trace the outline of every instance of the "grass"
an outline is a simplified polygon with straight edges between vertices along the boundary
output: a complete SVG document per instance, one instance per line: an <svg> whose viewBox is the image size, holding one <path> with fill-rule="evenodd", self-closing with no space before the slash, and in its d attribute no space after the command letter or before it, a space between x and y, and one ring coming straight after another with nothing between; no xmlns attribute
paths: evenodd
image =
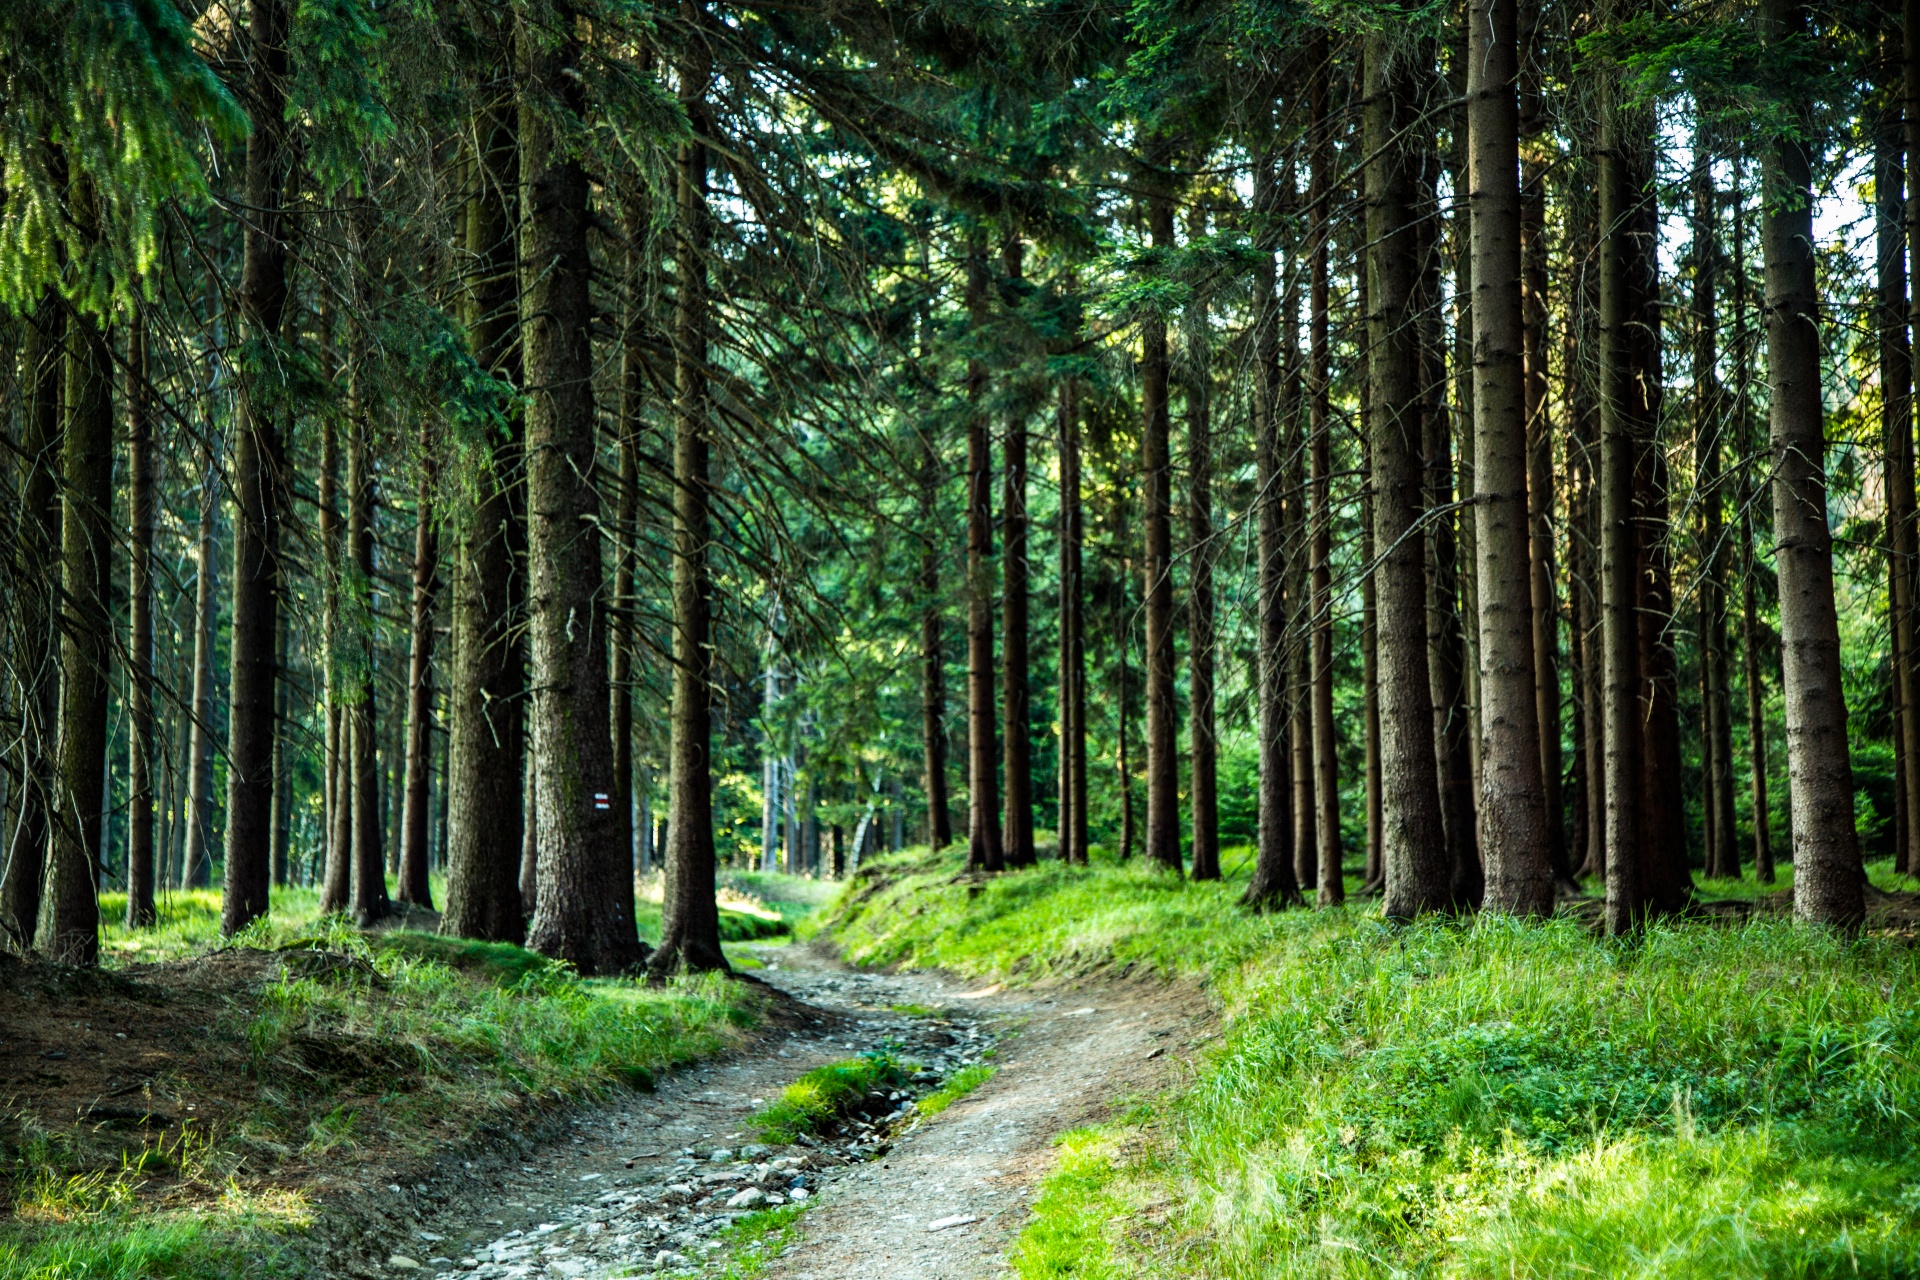
<svg viewBox="0 0 1920 1280"><path fill-rule="evenodd" d="M919 1101L916 1110L922 1116L928 1117L938 1114L991 1079L996 1069L990 1065L977 1063L963 1068L947 1079L940 1088Z"/></svg>
<svg viewBox="0 0 1920 1280"><path fill-rule="evenodd" d="M1526 926L1496 918L1388 927L1371 904L1254 918L1233 905L1238 885L1190 885L1137 868L1046 866L979 884L956 878L955 859L894 861L853 887L828 924L855 960L935 965L1015 982L1107 965L1203 978L1226 1010L1223 1032L1189 1091L1098 1130L1070 1135L1015 1256L1020 1277L1205 1275L1210 1277L1901 1276L1920 1274L1920 1011L1914 1001L1920 954L1899 938L1842 939L1785 922L1659 924L1628 943L1598 939L1573 920Z"/></svg>
<svg viewBox="0 0 1920 1280"><path fill-rule="evenodd" d="M909 1074L890 1056L873 1054L831 1063L810 1070L784 1089L780 1098L756 1114L750 1122L767 1141L777 1144L793 1143L799 1136L817 1132L858 1105L870 1091L897 1088Z"/></svg>
<svg viewBox="0 0 1920 1280"><path fill-rule="evenodd" d="M811 1205L793 1204L746 1214L717 1237L729 1246L723 1266L719 1273L721 1280L758 1280L772 1263L799 1237L798 1220Z"/></svg>
<svg viewBox="0 0 1920 1280"><path fill-rule="evenodd" d="M721 1050L755 1015L759 999L750 988L713 977L650 988L627 980L585 979L519 946L453 939L405 927L364 935L338 918L321 919L313 890L276 889L271 913L232 941L239 946L287 952L292 961L227 999L227 1013L208 1030L203 1069L219 1057L231 1070L221 1092L244 1101L198 1128L153 1139L111 1157L62 1117L14 1116L0 1131L0 1175L13 1212L0 1223L0 1280L224 1280L310 1273L298 1240L312 1213L296 1177L279 1177L280 1168L344 1170L359 1160L417 1158L528 1108L587 1099L617 1088L646 1086L664 1069ZM119 924L125 900L103 894L103 964L120 968L190 959L221 948L217 891L163 894L157 927L133 932ZM736 942L787 934L819 895L814 886L761 876L755 886L765 897L728 893L722 915L723 935ZM348 960L306 964L300 954L316 949ZM148 970L138 980L164 991L167 970Z"/></svg>

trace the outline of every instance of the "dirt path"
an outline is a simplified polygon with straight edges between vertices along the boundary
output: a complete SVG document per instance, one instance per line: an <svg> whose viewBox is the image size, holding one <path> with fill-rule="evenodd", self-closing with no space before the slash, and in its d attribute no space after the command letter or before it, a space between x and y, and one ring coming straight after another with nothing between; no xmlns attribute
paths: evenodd
<svg viewBox="0 0 1920 1280"><path fill-rule="evenodd" d="M996 1076L971 1095L906 1134L885 1157L827 1187L820 1207L804 1217L800 1240L766 1274L785 1280L878 1280L908 1276L924 1280L964 1280L996 1274L1011 1238L1026 1221L1028 1197L1052 1163L1054 1135L1104 1115L1112 1105L1165 1084L1212 1021L1206 1003L1192 988L1134 982L1026 992L968 991L934 975L881 976L842 973L819 957L801 953L786 972L769 975L792 994L816 1004L876 990L917 991L917 1004L970 1007L999 1038Z"/></svg>
<svg viewBox="0 0 1920 1280"><path fill-rule="evenodd" d="M959 1280L997 1273L1009 1240L1025 1221L1032 1186L1051 1164L1053 1135L1102 1115L1110 1105L1166 1084L1211 1023L1203 997L1189 987L1129 982L1019 993L975 988L938 975L852 972L812 949L769 946L760 976L796 1000L746 1052L663 1079L657 1091L576 1116L559 1137L447 1170L432 1184L365 1189L390 1227L336 1260L341 1275L433 1275L441 1280L595 1280L611 1276L715 1274L725 1266L729 1227L757 1207L811 1201L789 1248L764 1274L784 1280ZM795 1078L816 1065L876 1050L919 1059L944 1076L986 1058L998 1068L992 1079L936 1117L856 1127L812 1145L773 1149L753 1145L747 1119Z"/></svg>

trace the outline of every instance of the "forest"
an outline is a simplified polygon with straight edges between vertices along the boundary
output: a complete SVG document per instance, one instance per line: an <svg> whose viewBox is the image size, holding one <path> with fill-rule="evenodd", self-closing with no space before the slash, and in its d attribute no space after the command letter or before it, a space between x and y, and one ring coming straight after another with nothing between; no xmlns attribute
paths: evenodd
<svg viewBox="0 0 1920 1280"><path fill-rule="evenodd" d="M1449 10L1228 6L1178 15L1087 10L1068 37L1045 7L973 13L262 2L250 6L29 4L7 20L6 289L6 929L16 945L83 965L97 958L98 889L122 888L134 926L170 888L222 884L228 934L266 912L270 885L305 884L364 923L444 888L447 933L519 941L592 972L633 965L640 948L613 884L663 867L671 918L654 969L715 966L715 866L838 873L868 849L960 839L985 871L1102 850L1214 878L1223 844L1253 846L1249 903L1338 902L1348 850L1391 916L1478 909L1542 916L1593 876L1612 931L1688 905L1693 881L1793 865L1796 913L1844 928L1862 920L1862 856L1914 865L1912 377L1903 174L1916 69L1895 10L1489 8L1490 36Z"/></svg>
<svg viewBox="0 0 1920 1280"><path fill-rule="evenodd" d="M1467 929L1572 951L1763 927L1792 955L1912 941L1920 909L1920 522L1914 445L1920 203L1906 200L1908 154L1920 155L1920 4L1913 0L1185 0L1180 4L819 0L30 0L0 10L0 946L48 983L309 942L386 965L487 964L502 982L608 981L703 1028L729 1000L699 976L760 965L736 946L847 880L831 929L850 954L1008 976L1047 950L966 951L938 911L1017 911L1022 895L1203 893L1234 963L1332 928ZM911 941L872 915L871 892L915 919L901 875L937 906ZM717 1051L718 1033L656 1054L645 1071Z"/></svg>

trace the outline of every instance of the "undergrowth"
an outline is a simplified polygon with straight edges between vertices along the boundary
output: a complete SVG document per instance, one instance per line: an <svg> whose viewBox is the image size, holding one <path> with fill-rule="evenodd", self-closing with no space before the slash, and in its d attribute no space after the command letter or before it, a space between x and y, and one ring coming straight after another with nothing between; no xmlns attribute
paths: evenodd
<svg viewBox="0 0 1920 1280"><path fill-rule="evenodd" d="M754 1115L751 1122L767 1141L777 1144L793 1143L799 1136L815 1133L852 1111L873 1090L897 1088L910 1073L895 1059L885 1054L870 1054L823 1065L808 1071L784 1089L780 1098Z"/></svg>
<svg viewBox="0 0 1920 1280"><path fill-rule="evenodd" d="M235 998L209 1035L207 1062L229 1061L244 1079L221 1093L246 1098L236 1109L142 1138L107 1163L100 1146L60 1119L19 1114L0 1127L0 1175L10 1210L0 1221L0 1280L224 1280L298 1273L305 1264L291 1246L312 1213L297 1184L277 1177L283 1164L311 1170L376 1154L382 1159L422 1155L522 1108L592 1098L615 1088L647 1086L665 1068L719 1051L753 1020L761 1000L752 987L711 976L651 987L626 979L580 979L569 969L517 946L452 939L405 927L365 934L338 917L321 918L310 890L276 890L273 911L229 944L279 953L264 983ZM189 891L163 896L159 927L134 933L116 925L105 930L106 954L120 964L189 958L223 945L218 938L218 894ZM782 914L743 901L722 915L730 937L763 937L788 930ZM165 970L146 970L137 980L164 990Z"/></svg>
<svg viewBox="0 0 1920 1280"><path fill-rule="evenodd" d="M941 1087L917 1102L917 1110L920 1115L928 1117L938 1114L991 1079L997 1069L990 1065L977 1063L962 1068L942 1083Z"/></svg>
<svg viewBox="0 0 1920 1280"><path fill-rule="evenodd" d="M1111 965L1203 977L1227 1010L1224 1031L1189 1091L1161 1111L1070 1137L1016 1256L1021 1277L1199 1275L1224 1277L1395 1276L1823 1277L1920 1275L1920 1010L1913 1004L1920 954L1899 938L1844 939L1785 922L1656 924L1634 941L1604 941L1572 919L1529 925L1498 918L1389 927L1372 903L1254 917L1233 905L1239 885L1193 885L1140 869L1044 867L981 882L957 875L956 859L883 866L852 886L830 925L855 960L930 965L1015 980Z"/></svg>

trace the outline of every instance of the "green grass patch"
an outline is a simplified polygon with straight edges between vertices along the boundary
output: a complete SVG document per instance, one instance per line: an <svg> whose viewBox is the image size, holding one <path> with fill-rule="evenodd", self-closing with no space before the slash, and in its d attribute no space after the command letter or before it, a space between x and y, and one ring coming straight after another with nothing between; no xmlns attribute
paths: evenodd
<svg viewBox="0 0 1920 1280"><path fill-rule="evenodd" d="M441 935L408 930L376 934L371 943L377 952L407 956L417 960L432 961L500 986L512 987L549 968L553 962L518 945L447 937Z"/></svg>
<svg viewBox="0 0 1920 1280"><path fill-rule="evenodd" d="M1227 1010L1223 1036L1190 1089L1143 1130L1125 1122L1070 1142L1015 1259L1021 1276L1161 1275L1177 1254L1180 1273L1216 1277L1541 1277L1908 1276L1920 1274L1920 952L1897 938L1844 939L1785 921L1660 923L1630 942L1599 939L1574 920L1528 925L1497 918L1388 927L1372 904L1253 917L1233 905L1240 885L1193 885L1138 868L1041 868L976 884L956 879L957 859L893 863L850 891L831 923L854 959L925 964L1016 980L1110 965L1205 977Z"/></svg>
<svg viewBox="0 0 1920 1280"><path fill-rule="evenodd" d="M995 1074L996 1068L986 1064L974 1064L963 1068L944 1081L941 1087L918 1102L917 1109L920 1115L929 1117L938 1114L988 1081Z"/></svg>
<svg viewBox="0 0 1920 1280"><path fill-rule="evenodd" d="M791 1204L748 1214L719 1235L728 1246L727 1258L719 1274L722 1280L757 1280L799 1235L799 1219L810 1206L806 1204Z"/></svg>
<svg viewBox="0 0 1920 1280"><path fill-rule="evenodd" d="M778 1144L791 1143L802 1134L811 1134L854 1109L871 1090L898 1088L908 1073L889 1055L865 1055L813 1068L785 1089L779 1099L759 1112L750 1120L767 1141Z"/></svg>
<svg viewBox="0 0 1920 1280"><path fill-rule="evenodd" d="M0 1240L0 1276L10 1280L249 1280L305 1274L305 1267L286 1244L287 1223L267 1223L254 1213L204 1209L155 1215L120 1215L79 1225L10 1225Z"/></svg>

